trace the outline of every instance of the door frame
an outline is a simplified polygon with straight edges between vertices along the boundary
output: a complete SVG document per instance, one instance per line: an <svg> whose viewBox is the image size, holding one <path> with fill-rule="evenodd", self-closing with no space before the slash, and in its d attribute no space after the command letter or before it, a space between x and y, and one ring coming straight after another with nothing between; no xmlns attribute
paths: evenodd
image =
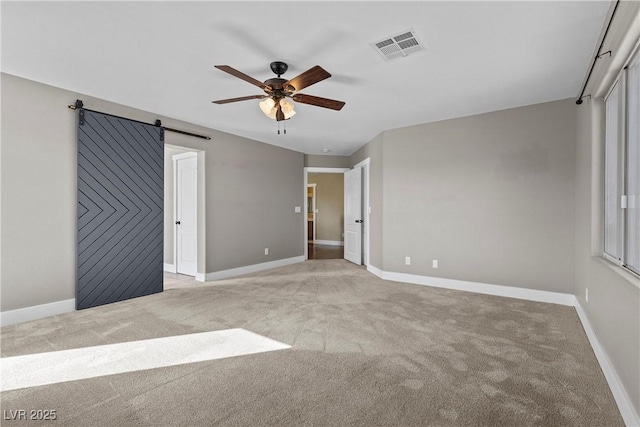
<svg viewBox="0 0 640 427"><path fill-rule="evenodd" d="M363 169L363 177L362 200L363 208L362 210L365 221L363 232L364 236L362 244L362 248L364 251L363 264L368 267L370 263L370 216L371 212L370 199L370 159L369 157L356 164L353 168L359 167Z"/></svg>
<svg viewBox="0 0 640 427"><path fill-rule="evenodd" d="M353 167L363 167L363 212L365 212L365 237L362 245L365 255L363 258L363 265L369 266L370 262L370 214L371 210L370 201L370 158L368 157ZM308 241L306 220L308 215L307 208L307 196L308 172L321 173L343 173L354 168L339 168L317 167L304 167L303 179L304 201L304 227L303 238L304 254L305 260L308 260Z"/></svg>
<svg viewBox="0 0 640 427"><path fill-rule="evenodd" d="M178 269L178 254L177 227L175 223L178 213L178 180L177 161L190 158L196 158L196 163L198 159L198 154L195 150L183 153L172 155L173 169L173 228L173 256L176 273ZM195 192L196 196L195 205L195 211L196 219L195 223L196 255L196 278L198 275L198 262L199 258L198 243L198 227L199 217L198 212L199 208L198 203L198 180L196 179L196 184Z"/></svg>
<svg viewBox="0 0 640 427"><path fill-rule="evenodd" d="M318 184L315 183L311 184L307 184L307 189L311 188L313 189L312 194L313 192L312 198L313 230L313 241L317 240L317 232L316 203L316 197L317 185ZM308 222L308 212L306 218ZM308 205L307 203L307 207L308 209Z"/></svg>

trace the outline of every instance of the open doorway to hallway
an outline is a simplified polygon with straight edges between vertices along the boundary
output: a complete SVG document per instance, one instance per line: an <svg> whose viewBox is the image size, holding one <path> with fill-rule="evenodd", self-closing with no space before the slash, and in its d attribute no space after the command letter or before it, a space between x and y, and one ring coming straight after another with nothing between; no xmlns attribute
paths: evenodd
<svg viewBox="0 0 640 427"><path fill-rule="evenodd" d="M340 172L307 172L307 217L308 259L342 259L344 255L344 174Z"/></svg>
<svg viewBox="0 0 640 427"><path fill-rule="evenodd" d="M369 169L370 159L366 158L351 168L305 167L303 176L304 186L304 242L305 259L313 259L326 254L325 249L333 250L331 255L325 255L329 258L338 258L337 253L341 253L343 258L358 265L369 266L370 241L369 216L371 212L369 193ZM317 204L322 187L318 185L318 180L331 175L339 175L342 183L340 190L342 191L340 215L340 235L339 240L327 242L317 229L322 217L323 208ZM329 242L329 246L338 246L341 248L320 248L319 245L326 245ZM354 229L353 224L359 225L361 229ZM320 256L316 249L321 249ZM309 193L311 186L314 192ZM314 198L309 200L310 194ZM308 224L312 220L314 224Z"/></svg>

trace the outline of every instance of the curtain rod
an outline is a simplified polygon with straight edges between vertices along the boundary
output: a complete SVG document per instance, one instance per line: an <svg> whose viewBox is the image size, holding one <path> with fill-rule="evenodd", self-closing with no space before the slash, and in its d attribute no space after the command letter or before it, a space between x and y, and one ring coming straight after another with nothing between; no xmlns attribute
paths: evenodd
<svg viewBox="0 0 640 427"><path fill-rule="evenodd" d="M611 51L601 53L601 51L605 41L612 22L619 4L621 0L617 0L612 13L609 21L606 28L599 47L596 54L593 59L590 70L588 74L585 82L579 97L576 101L576 104L579 105L583 103L584 93L588 84L596 63L598 59L599 59L607 53L611 56Z"/></svg>
<svg viewBox="0 0 640 427"><path fill-rule="evenodd" d="M84 108L83 104L81 100L76 100L75 104L68 105L68 108L74 110L81 109L106 115L113 117L120 118L139 123L153 126L157 126L167 131L195 137L207 140L211 140L211 137L190 132L171 128L167 127L161 125L161 120L156 120L155 124L151 124L136 120L130 119L124 117L106 113L88 109Z"/></svg>

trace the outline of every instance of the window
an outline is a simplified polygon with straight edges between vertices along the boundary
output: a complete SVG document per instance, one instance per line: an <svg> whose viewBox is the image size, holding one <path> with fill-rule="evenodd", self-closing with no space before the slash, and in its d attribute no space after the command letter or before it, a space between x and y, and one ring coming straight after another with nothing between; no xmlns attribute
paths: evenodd
<svg viewBox="0 0 640 427"><path fill-rule="evenodd" d="M614 84L605 100L605 152L604 251L605 257L640 275L640 52L638 48Z"/></svg>

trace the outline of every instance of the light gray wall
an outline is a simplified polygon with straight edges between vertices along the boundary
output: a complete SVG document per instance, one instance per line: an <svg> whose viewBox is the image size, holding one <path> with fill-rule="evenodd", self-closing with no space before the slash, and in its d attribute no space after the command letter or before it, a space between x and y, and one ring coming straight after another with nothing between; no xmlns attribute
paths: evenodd
<svg viewBox="0 0 640 427"><path fill-rule="evenodd" d="M303 154L230 135L218 139L215 152L207 155L207 212L208 224L207 271L211 272L303 255L303 228L306 220L303 213L294 213L295 206L302 207L304 190L303 177ZM265 246L270 249L268 257L263 254Z"/></svg>
<svg viewBox="0 0 640 427"><path fill-rule="evenodd" d="M575 218L575 295L587 315L594 330L605 350L635 407L636 413L640 413L640 279L628 273L624 274L621 268L615 266L602 258L603 198L603 135L604 111L602 99L587 100L578 109L576 159ZM589 303L585 298L587 287L589 291Z"/></svg>
<svg viewBox="0 0 640 427"><path fill-rule="evenodd" d="M316 183L316 208L318 212L316 215L316 240L343 241L344 213L344 174L340 173L308 173L308 184Z"/></svg>
<svg viewBox="0 0 640 427"><path fill-rule="evenodd" d="M304 167L314 167L337 168L347 168L351 167L350 160L349 156L321 155L312 155L304 154Z"/></svg>
<svg viewBox="0 0 640 427"><path fill-rule="evenodd" d="M379 134L365 145L350 156L350 163L349 168L368 158L370 159L369 170L369 190L371 213L367 216L370 222L370 226L369 230L370 234L370 265L382 269L383 265L383 168L382 147L383 135Z"/></svg>
<svg viewBox="0 0 640 427"><path fill-rule="evenodd" d="M75 298L76 196L76 115L65 106L75 101L73 94L66 94L55 88L0 74L2 114L0 160L2 211L1 220L2 270L0 279L1 311Z"/></svg>
<svg viewBox="0 0 640 427"><path fill-rule="evenodd" d="M87 108L151 123L160 118L165 126L202 133L213 137L208 141L169 132L165 134L165 143L203 152L198 165L204 169L206 182L199 189L206 197L206 217L200 214L199 233L206 235L206 247L200 248L207 258L199 261L198 272L211 272L303 255L303 213L294 213L294 206L300 206L303 189L303 154L175 120L1 73L2 105L12 107L2 109L1 185L2 255L1 283L2 301L0 309L4 311L75 298L76 151L76 114L66 107L78 98L83 100ZM270 247L270 255L264 256L264 247Z"/></svg>
<svg viewBox="0 0 640 427"><path fill-rule="evenodd" d="M575 142L575 106L571 100L564 100L387 131L382 134L383 180L383 269L389 271L567 293L573 292L573 198ZM433 258L439 260L439 269L431 268ZM411 266L405 266L405 256L411 257Z"/></svg>
<svg viewBox="0 0 640 427"><path fill-rule="evenodd" d="M602 51L613 51L612 58L597 65L585 93L592 94L578 107L577 122L575 208L574 232L575 236L575 283L574 292L591 325L627 394L637 416L640 415L640 278L609 262L603 258L604 142L604 97L640 36L640 28L637 24L637 18L640 11L640 2L621 2L611 25ZM589 302L585 301L588 288Z"/></svg>

